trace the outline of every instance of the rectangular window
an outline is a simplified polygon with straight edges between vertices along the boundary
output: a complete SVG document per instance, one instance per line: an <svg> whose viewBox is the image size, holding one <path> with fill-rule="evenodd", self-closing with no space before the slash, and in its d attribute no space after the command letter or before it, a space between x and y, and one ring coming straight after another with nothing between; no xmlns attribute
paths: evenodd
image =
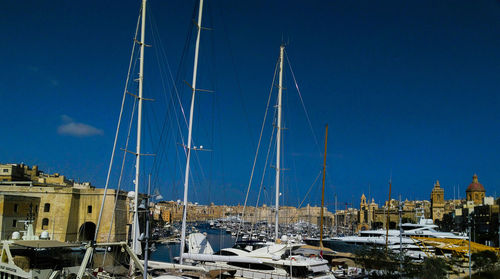
<svg viewBox="0 0 500 279"><path fill-rule="evenodd" d="M46 230L48 226L49 222L49 219L48 218L44 218L42 221L42 230Z"/></svg>
<svg viewBox="0 0 500 279"><path fill-rule="evenodd" d="M18 211L18 204L14 204L14 212L17 213Z"/></svg>
<svg viewBox="0 0 500 279"><path fill-rule="evenodd" d="M14 219L12 223L12 227L17 227L17 220Z"/></svg>
<svg viewBox="0 0 500 279"><path fill-rule="evenodd" d="M88 207L88 213L92 213L92 207L90 204Z"/></svg>
<svg viewBox="0 0 500 279"><path fill-rule="evenodd" d="M9 169L3 169L3 173L5 173L9 172Z"/></svg>
<svg viewBox="0 0 500 279"><path fill-rule="evenodd" d="M45 203L44 206L44 212L50 212L50 203Z"/></svg>

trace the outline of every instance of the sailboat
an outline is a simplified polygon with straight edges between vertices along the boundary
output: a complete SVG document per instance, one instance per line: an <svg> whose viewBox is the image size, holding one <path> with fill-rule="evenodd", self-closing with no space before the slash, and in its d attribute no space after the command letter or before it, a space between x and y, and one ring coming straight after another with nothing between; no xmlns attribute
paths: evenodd
<svg viewBox="0 0 500 279"><path fill-rule="evenodd" d="M111 168L114 156L120 123L123 109L123 103L125 99L125 93L122 103L122 110L120 113L120 117L114 144L111 160L100 210L98 220L94 241L89 243L83 260L77 275L77 279L83 278L83 276L93 270L86 269L94 253L97 246L111 246L118 245L125 249L130 256L130 272L132 275L137 267L145 275L147 270L139 260L137 255L141 254L140 244L138 240L139 234L138 215L140 170L141 144L142 114L143 99L144 61L145 36L146 8L146 0L142 0L141 7L141 40L136 42L140 47L140 58L138 82L138 95L135 97L138 103L137 118L137 130L136 151L132 153L136 156L135 175L134 186L135 190L134 195L134 200L133 221L131 233L132 244L130 248L127 243L113 243L97 244L97 238L102 217Z"/></svg>
<svg viewBox="0 0 500 279"><path fill-rule="evenodd" d="M146 11L146 6L147 0L142 0L141 9L141 36L140 41L134 40L140 47L139 69L138 82L138 95L129 94L136 98L137 106L137 127L136 150L135 152L124 150L135 155L135 173L133 199L134 197L133 220L131 231L131 245L125 242L115 243L97 243L98 229L102 219L102 215L106 196L110 173L115 151L118 134L123 108L123 100L122 103L122 109L115 138L114 146L105 187L104 194L99 215L97 227L94 241L88 244L87 250L77 275L77 279L81 279L86 273L91 274L93 270L86 268L91 259L96 247L101 246L109 247L114 246L120 246L127 252L130 257L129 276L135 276L138 270L145 279L153 277L149 273L156 269L161 270L161 272L156 272L158 278L184 278L181 272L188 271L198 272L198 277L203 277L205 269L188 265L179 264L148 261L148 252L146 249L144 260L140 260L138 256L142 254L140 239L139 219L138 215L139 209L139 191L141 152L141 144L142 112L143 100L148 100L143 97L144 65L145 35ZM184 204L187 205L187 188L189 169L189 164L191 145L191 136L194 102L194 98L196 90L196 77L199 43L200 37L201 13L203 5L203 0L200 0L200 11L198 21L198 34L196 45L195 61L192 86L193 90L190 119L188 143L187 148L187 160ZM184 238L185 232L186 205L185 205L182 232ZM98 274L98 277L103 275L109 279L109 275L103 274ZM148 234L146 234L145 238L147 247Z"/></svg>
<svg viewBox="0 0 500 279"><path fill-rule="evenodd" d="M331 279L335 278L328 265L328 261L313 254L308 257L303 255L303 244L295 243L289 240L286 234L280 237L279 232L279 201L281 136L281 120L283 77L284 44L280 46L279 71L279 79L277 105L277 119L276 126L277 130L276 143L277 147L276 151L275 202L275 207L274 242L251 243L245 246L241 245L237 247L221 249L220 253L214 254L212 249L205 236L201 234L194 235L190 235L189 253L183 255L182 258L194 261L196 265L211 270L224 270L233 276L244 278L256 278L261 279L274 278L283 279L292 277L299 278L326 278Z"/></svg>

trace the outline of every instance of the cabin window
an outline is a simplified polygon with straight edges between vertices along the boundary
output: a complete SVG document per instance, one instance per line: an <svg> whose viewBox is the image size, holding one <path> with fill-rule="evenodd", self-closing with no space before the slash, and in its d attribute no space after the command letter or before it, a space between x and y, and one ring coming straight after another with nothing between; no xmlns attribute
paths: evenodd
<svg viewBox="0 0 500 279"><path fill-rule="evenodd" d="M228 262L228 265L234 266L242 268L252 269L257 270L274 270L274 267L264 264L245 263L235 262Z"/></svg>
<svg viewBox="0 0 500 279"><path fill-rule="evenodd" d="M292 273L292 277L298 277L307 278L309 274L310 276L311 274L307 268L308 267L298 266L293 266L293 268L291 268ZM290 273L290 269L287 269L287 273L289 274Z"/></svg>
<svg viewBox="0 0 500 279"><path fill-rule="evenodd" d="M14 212L17 213L18 211L18 204L14 204Z"/></svg>
<svg viewBox="0 0 500 279"><path fill-rule="evenodd" d="M17 220L14 219L12 223L12 227L17 227Z"/></svg>
<svg viewBox="0 0 500 279"><path fill-rule="evenodd" d="M92 213L92 207L90 204L87 209L87 211L89 214Z"/></svg>
<svg viewBox="0 0 500 279"><path fill-rule="evenodd" d="M42 221L42 230L48 229L47 228L49 223L49 219L48 218L44 218Z"/></svg>
<svg viewBox="0 0 500 279"><path fill-rule="evenodd" d="M50 212L50 203L45 203L44 206L44 212Z"/></svg>
<svg viewBox="0 0 500 279"><path fill-rule="evenodd" d="M235 256L239 255L235 253L230 251L222 250L220 251L218 252L220 253L215 253L218 255L231 256Z"/></svg>

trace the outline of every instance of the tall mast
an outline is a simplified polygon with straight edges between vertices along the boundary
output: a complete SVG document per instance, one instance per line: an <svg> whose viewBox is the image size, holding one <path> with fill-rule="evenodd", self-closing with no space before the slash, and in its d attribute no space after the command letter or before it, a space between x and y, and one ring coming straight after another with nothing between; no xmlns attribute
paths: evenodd
<svg viewBox="0 0 500 279"><path fill-rule="evenodd" d="M278 112L277 127L277 136L276 167L276 180L275 184L276 188L275 199L275 239L278 240L279 238L278 232L279 230L279 200L280 166L280 160L281 138L281 125L282 93L282 85L283 67L283 63L284 45L280 45L280 68L279 75L278 98L278 103L277 108Z"/></svg>
<svg viewBox="0 0 500 279"><path fill-rule="evenodd" d="M200 0L199 5L199 9L197 26L198 30L197 35L195 50L194 65L193 71L192 86L192 96L190 110L190 114L188 131L187 154L187 159L186 164L184 186L183 213L182 226L180 248L180 264L182 264L183 260L182 258L184 250L186 229L187 205L188 199L188 192L190 168L191 147L192 137L192 129L194 108L196 89L197 70L201 28L202 16L203 4L203 0Z"/></svg>
<svg viewBox="0 0 500 279"><path fill-rule="evenodd" d="M145 28L146 4L146 0L142 0L141 30L140 53L139 77L138 78L139 85L138 92L138 109L137 132L136 155L135 184L134 211L134 215L132 229L132 249L136 254L140 254L138 243L138 237L139 233L138 228L138 208L139 186L140 163L141 145L142 104L143 98L143 81L144 73L143 75L144 61L145 33Z"/></svg>
<svg viewBox="0 0 500 279"><path fill-rule="evenodd" d="M320 223L320 244L321 250L323 247L323 242L322 244L323 236L323 224L324 204L324 200L325 180L325 176L327 149L328 126L328 125L329 124L326 124L325 137L325 142L324 161L323 168L322 187L322 197L321 204Z"/></svg>

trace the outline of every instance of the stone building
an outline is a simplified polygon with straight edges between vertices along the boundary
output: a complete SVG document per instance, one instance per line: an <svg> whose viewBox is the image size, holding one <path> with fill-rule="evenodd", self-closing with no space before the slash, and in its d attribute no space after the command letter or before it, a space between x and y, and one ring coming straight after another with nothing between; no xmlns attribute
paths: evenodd
<svg viewBox="0 0 500 279"><path fill-rule="evenodd" d="M248 206L245 208L241 205L234 206L216 205L212 204L208 205L203 205L188 203L187 220L189 222L223 218L232 216L236 217L240 217L249 222L254 222L263 221L274 222L275 218L274 211L274 207L268 207L265 203L262 207ZM281 206L279 213L279 222L284 224L287 223L295 223L301 221L309 222L313 224L320 224L320 214L321 208L308 205L301 208L289 206ZM153 214L155 220L160 220L170 223L182 221L183 206L180 201L163 201L155 204ZM325 208L324 213L324 224L333 225L333 214Z"/></svg>
<svg viewBox="0 0 500 279"><path fill-rule="evenodd" d="M479 183L477 174L473 174L473 180L466 190L466 197L467 201L473 201L474 204L477 205L483 204L483 200L485 196L485 189L481 183Z"/></svg>
<svg viewBox="0 0 500 279"><path fill-rule="evenodd" d="M32 168L24 164L0 164L0 182L5 181L15 181L22 182L20 181L30 182L38 184L46 184L64 186L73 186L74 182L73 181L58 173L51 174L47 174L39 170L35 164Z"/></svg>
<svg viewBox="0 0 500 279"><path fill-rule="evenodd" d="M21 164L0 164L0 181L34 181L39 174L38 168L35 164L31 170L27 165Z"/></svg>
<svg viewBox="0 0 500 279"><path fill-rule="evenodd" d="M93 187L88 183L75 183L62 175L56 174L51 175L45 174L35 166L31 169L23 164L1 164L0 169L0 197L0 207L5 213L2 217L2 225L14 224L14 218L17 223L27 219L26 211L31 206L34 216L34 231L36 235L40 235L42 231L47 231L52 239L62 241L87 241L94 238L104 190ZM101 225L97 239L99 241L107 241L110 234L109 241L122 241L127 239L130 202L127 192L119 192L115 212L115 190L108 190L103 212ZM0 239L9 239L15 230L22 231L24 227L16 225L0 234Z"/></svg>
<svg viewBox="0 0 500 279"><path fill-rule="evenodd" d="M25 231L25 221L32 220L30 221L35 221L35 227L36 225L36 220L33 220L35 208L39 208L40 198L35 197L31 197L12 195L0 195L0 239L9 239L12 233L16 232Z"/></svg>
<svg viewBox="0 0 500 279"><path fill-rule="evenodd" d="M21 197L27 200L31 198L36 198L40 201L34 205L35 222L34 224L35 234L39 235L43 231L47 231L52 239L62 241L86 241L94 238L98 216L101 205L104 189L91 188L83 189L78 189L71 187L49 186L22 186L2 185L0 188L0 195ZM98 237L98 241L107 241L108 233L111 233L110 241L122 241L126 239L127 233L128 213L129 203L125 192L120 193L117 201L116 212L113 214L115 195L115 190L108 190L102 220L107 220L101 223ZM26 209L26 202L17 204L24 212ZM2 235L2 239L7 239L11 235Z"/></svg>
<svg viewBox="0 0 500 279"><path fill-rule="evenodd" d="M378 208L378 204L375 203L373 198L371 202L372 203L367 203L366 196L362 193L360 204L359 216L358 217L359 222L357 230L366 230L371 228L374 220L374 214L375 212Z"/></svg>
<svg viewBox="0 0 500 279"><path fill-rule="evenodd" d="M440 187L439 180L437 180L431 193L431 218L434 222L437 220L441 221L443 217L444 213L445 202L444 201L444 189Z"/></svg>

